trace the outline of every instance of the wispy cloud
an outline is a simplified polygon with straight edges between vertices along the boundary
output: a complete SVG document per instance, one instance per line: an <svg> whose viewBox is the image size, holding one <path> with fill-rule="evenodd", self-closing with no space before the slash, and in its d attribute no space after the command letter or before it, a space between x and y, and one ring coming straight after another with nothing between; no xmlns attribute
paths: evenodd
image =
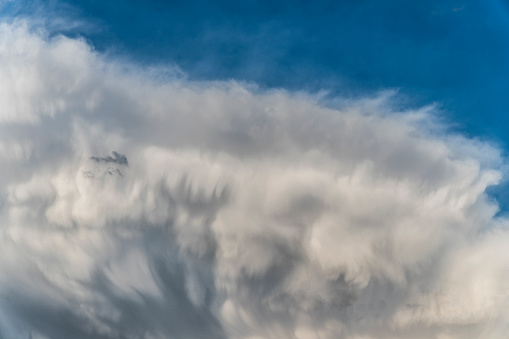
<svg viewBox="0 0 509 339"><path fill-rule="evenodd" d="M465 5L463 4L460 6L456 7L452 9L453 12L457 12L461 11L465 9Z"/></svg>
<svg viewBox="0 0 509 339"><path fill-rule="evenodd" d="M433 107L399 113L392 107L389 93L348 102L341 110L324 107L316 97L279 91L255 91L235 82L194 82L154 79L154 73L123 65L95 53L84 41L58 37L49 40L18 23L0 26L0 145L10 151L0 152L0 248L0 336L7 338L340 338L500 338L508 332L507 304L509 260L505 254L509 241L506 219L494 219L497 207L483 192L500 180L503 160L496 149L484 143L443 132L433 119ZM91 175L114 165L122 169L122 175Z"/></svg>
<svg viewBox="0 0 509 339"><path fill-rule="evenodd" d="M128 165L128 161L126 156L115 151L113 151L112 154L113 156L108 155L103 157L95 156L90 157L91 160L93 160L97 162L114 163L121 165L129 166Z"/></svg>

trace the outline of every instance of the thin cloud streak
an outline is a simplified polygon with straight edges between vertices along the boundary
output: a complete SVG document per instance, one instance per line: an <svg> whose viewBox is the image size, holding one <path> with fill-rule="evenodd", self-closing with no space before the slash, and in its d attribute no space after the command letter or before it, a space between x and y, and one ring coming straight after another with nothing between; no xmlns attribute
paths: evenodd
<svg viewBox="0 0 509 339"><path fill-rule="evenodd" d="M32 33L27 23L0 25L0 100L4 103L0 113L0 248L0 336L8 338L396 338L499 338L508 331L507 304L509 261L504 253L509 242L506 219L494 217L498 206L483 192L502 179L503 160L496 148L482 142L446 133L433 119L434 107L398 112L391 103L395 96L389 92L347 103L341 110L324 107L315 96L276 90L263 92L235 82L191 82L180 79L162 80L148 71L107 59L93 51L83 40Z"/></svg>

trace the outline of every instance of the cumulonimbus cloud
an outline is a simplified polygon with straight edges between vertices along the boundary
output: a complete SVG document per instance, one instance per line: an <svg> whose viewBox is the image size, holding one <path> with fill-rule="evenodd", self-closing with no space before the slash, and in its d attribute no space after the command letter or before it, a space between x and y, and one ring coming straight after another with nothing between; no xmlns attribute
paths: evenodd
<svg viewBox="0 0 509 339"><path fill-rule="evenodd" d="M161 79L155 72L109 59L95 53L85 41L58 36L50 39L21 23L0 25L0 249L0 338L302 338L501 338L508 330L509 232L506 219L495 217L497 205L484 194L487 187L501 181L503 160L496 149L485 143L445 132L433 119L434 107L400 112L392 107L389 93L351 101L339 109L327 108L315 96L278 90L264 91L234 82L192 82L180 79Z"/></svg>

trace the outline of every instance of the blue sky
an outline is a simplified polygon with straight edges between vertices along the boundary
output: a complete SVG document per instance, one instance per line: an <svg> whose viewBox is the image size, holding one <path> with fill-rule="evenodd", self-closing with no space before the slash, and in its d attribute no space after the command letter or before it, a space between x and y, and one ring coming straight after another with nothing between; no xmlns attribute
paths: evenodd
<svg viewBox="0 0 509 339"><path fill-rule="evenodd" d="M44 1L0 0L0 333L0 338L66 339L163 338L274 339L503 338L509 330L509 216L508 171L509 3L501 0L456 1L360 0L355 1L53 0Z"/></svg>

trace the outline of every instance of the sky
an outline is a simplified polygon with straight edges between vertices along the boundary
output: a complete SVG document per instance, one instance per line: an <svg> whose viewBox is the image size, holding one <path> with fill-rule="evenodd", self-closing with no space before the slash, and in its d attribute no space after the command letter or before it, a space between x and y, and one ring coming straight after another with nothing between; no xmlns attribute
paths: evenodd
<svg viewBox="0 0 509 339"><path fill-rule="evenodd" d="M0 338L214 338L237 339L501 338L508 332L509 210L507 110L509 106L509 3L500 0L468 1L256 1L54 0L42 1L0 0L0 301Z"/></svg>

